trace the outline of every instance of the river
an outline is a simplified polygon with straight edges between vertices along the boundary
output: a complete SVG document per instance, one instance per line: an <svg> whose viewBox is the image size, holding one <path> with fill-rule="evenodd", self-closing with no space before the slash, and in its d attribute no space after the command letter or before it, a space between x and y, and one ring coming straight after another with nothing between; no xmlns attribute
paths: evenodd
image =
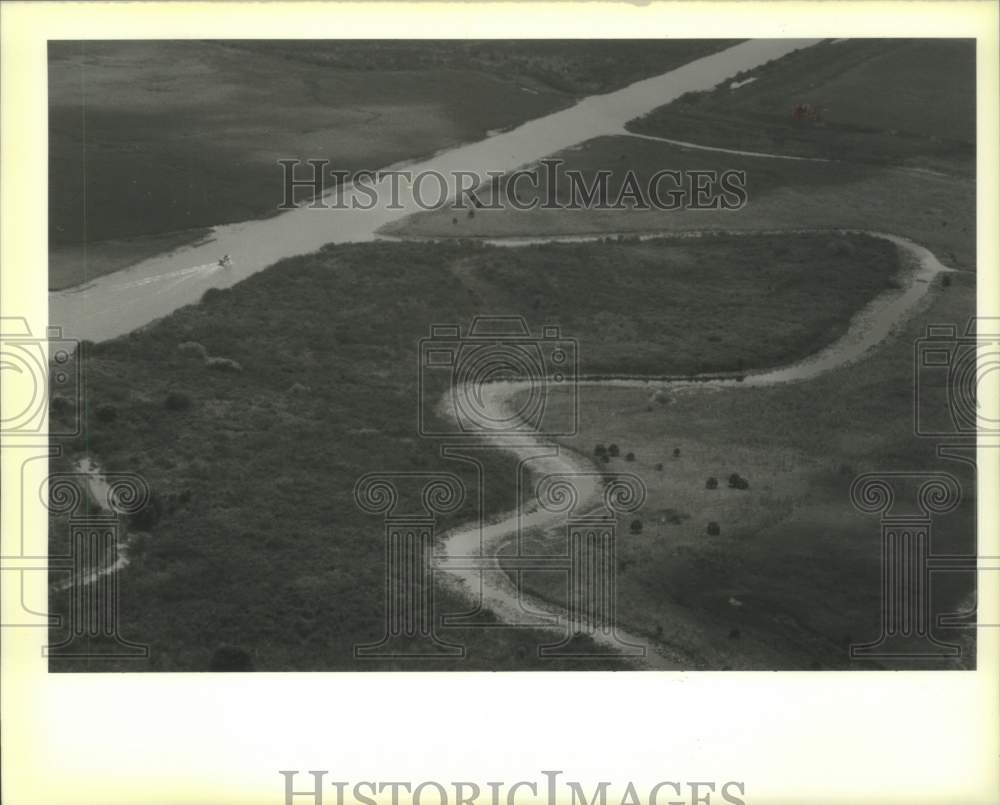
<svg viewBox="0 0 1000 805"><path fill-rule="evenodd" d="M227 287L286 257L312 252L327 243L372 241L381 226L417 211L413 198L401 197L398 209L338 210L302 208L267 219L217 227L207 241L150 259L123 271L101 277L86 286L50 294L50 321L69 337L99 341L127 333L192 302L197 302L208 287ZM443 152L425 161L394 167L448 174L454 171L510 171L597 136L622 134L624 123L689 91L709 89L737 73L821 40L754 40L736 46L609 94L587 98L574 106L478 142ZM894 243L908 259L899 288L884 292L853 317L846 333L828 348L792 365L747 373L742 379L663 380L644 377L582 379L580 384L661 389L697 393L728 388L751 388L805 380L857 360L887 337L920 303L938 272L947 270L928 249L893 234L868 232ZM554 527L562 517L535 507L506 515L492 524L471 523L444 536L440 566L458 588L508 623L523 622L527 611L535 612L538 621L560 619L557 631L576 631L578 624L566 623L564 610L519 592L497 565L494 573L461 569L463 557L494 556L512 536L527 529ZM522 459L532 458L535 473L577 474L577 500L597 504L602 489L592 474L594 468L589 459L564 449L549 457L536 458L543 443L529 437L510 449ZM619 630L616 638L594 636L611 646L620 640L646 648L646 666L664 668L690 667L690 660L670 648ZM485 389L486 404L493 407L493 416L502 420L511 417L509 402L525 384L496 382ZM489 241L502 246L595 239L602 236L562 236ZM225 252L233 258L233 268L220 268L216 261ZM701 233L664 233L669 237L698 237ZM111 570L124 566L122 556Z"/></svg>
<svg viewBox="0 0 1000 805"><path fill-rule="evenodd" d="M372 241L378 228L418 211L416 204L401 181L398 209L382 205L370 210L298 208L269 218L215 227L207 240L153 257L124 270L96 278L85 285L49 294L50 325L62 327L64 337L100 341L123 335L200 299L206 289L228 287L282 259L315 251L327 243ZM748 41L691 62L662 75L639 81L615 92L585 98L573 106L479 141L438 153L427 160L391 167L419 172L435 171L449 177L456 171L474 171L485 179L488 171L510 171L596 137L621 133L624 123L690 91L707 90L741 72L823 40L782 39ZM344 199L349 205L356 196L363 204L367 197L348 186ZM226 253L232 258L232 268L220 268L217 261ZM389 198L388 178L375 189ZM457 188L450 186L447 194L453 197ZM432 199L431 184L423 190ZM281 179L276 165L275 182Z"/></svg>

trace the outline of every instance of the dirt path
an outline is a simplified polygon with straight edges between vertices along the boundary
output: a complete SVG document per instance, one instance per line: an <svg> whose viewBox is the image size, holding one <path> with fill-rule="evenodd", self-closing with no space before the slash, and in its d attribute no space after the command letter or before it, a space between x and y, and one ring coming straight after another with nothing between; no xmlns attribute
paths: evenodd
<svg viewBox="0 0 1000 805"><path fill-rule="evenodd" d="M905 238L890 234L869 231L863 233L890 241L903 253L904 265L899 279L902 287L881 293L853 317L845 334L823 350L791 365L749 372L742 379L668 380L639 376L608 379L581 378L579 386L662 389L692 393L758 387L806 381L856 361L892 335L923 302L937 273L949 271L929 250ZM565 516L542 509L537 503L522 511L511 512L492 524L470 523L444 535L440 568L450 575L453 585L472 601L492 611L500 620L511 625L529 624L560 633L586 631L584 625L568 619L567 611L518 590L500 566L498 554L511 539L532 529L548 530L564 525ZM514 454L519 461L529 461L536 477L553 474L574 476L572 483L580 510L600 506L603 486L594 475L596 469L589 459L563 447L556 447L528 433L521 433L513 443L508 436L484 433L484 439ZM619 629L617 640L645 647L644 667L667 669L692 668L692 662L678 650ZM515 415L510 400L531 387L531 381L493 383L479 389L487 416L505 422ZM463 557L489 557L493 569L486 571L463 568ZM554 238L491 241L511 248ZM598 633L591 636L599 645L616 646L616 636ZM698 237L701 233L650 234L643 237ZM595 240L604 236L573 236L572 241ZM449 412L454 409L442 399L441 411ZM556 454L537 458L548 449Z"/></svg>
<svg viewBox="0 0 1000 805"><path fill-rule="evenodd" d="M668 144L687 149L720 153L765 159L786 160L805 162L848 165L855 165L860 164L840 160L817 157L749 151L701 144L631 131L623 127L618 136L630 137ZM889 171L941 178L955 178L952 174L927 168L895 165L877 165L879 170Z"/></svg>

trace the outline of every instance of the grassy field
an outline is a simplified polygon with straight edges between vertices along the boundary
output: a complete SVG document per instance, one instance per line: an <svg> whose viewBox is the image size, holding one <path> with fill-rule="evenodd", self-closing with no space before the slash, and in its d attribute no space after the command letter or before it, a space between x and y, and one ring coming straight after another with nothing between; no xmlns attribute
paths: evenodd
<svg viewBox="0 0 1000 805"><path fill-rule="evenodd" d="M803 357L836 339L855 310L890 285L899 265L896 250L884 241L866 237L764 236L717 235L699 239L661 239L616 243L545 244L516 248L480 248L450 266L460 288L478 302L497 310L528 311L533 324L559 323L562 334L578 339L581 363L590 374L614 374L626 371L674 374L735 371L764 364L777 354L789 359ZM753 319L742 314L754 309Z"/></svg>
<svg viewBox="0 0 1000 805"><path fill-rule="evenodd" d="M614 199L628 170L634 171L643 187L658 170L745 170L748 202L739 210L576 209L519 211L511 208L488 210L490 193L483 193L484 206L471 217L446 210L417 214L383 229L385 234L401 237L446 238L472 238L706 230L755 230L813 228L875 228L909 237L931 248L949 266L966 270L975 269L975 184L973 179L851 164L830 164L760 158L689 149L662 142L623 136L598 138L552 156L565 161L561 170L579 170L589 184L598 170L613 171L609 187ZM541 198L547 191L545 171L536 165ZM524 204L532 199L527 180L518 184Z"/></svg>
<svg viewBox="0 0 1000 805"><path fill-rule="evenodd" d="M381 519L361 512L352 501L353 482L368 471L446 470L475 481L462 464L440 459L436 441L416 437L418 344L433 322L469 322L474 315L523 310L533 328L558 323L568 337L579 333L584 371L651 365L680 371L785 362L833 337L853 310L884 287L896 264L879 241L853 237L854 260L837 257L828 237L789 239L780 255L776 239L719 237L696 243L613 243L509 250L468 243L345 245L290 259L123 338L89 347L85 370L89 391L86 436L63 442L67 461L89 454L106 469L140 472L150 482L156 501L133 524L132 565L120 575L122 634L152 646L150 664L97 665L122 670L203 670L223 643L244 648L259 670L358 669L351 646L382 637L384 550ZM432 660L433 668L539 668L530 648L538 635L501 629L469 632L467 661ZM643 282L596 294L574 293L608 265ZM486 514L509 510L516 490L492 487ZM439 531L478 514L471 503L439 523ZM64 523L51 530L51 551L66 551ZM466 608L444 589L438 599L440 612ZM706 318L706 304L727 294L732 305ZM512 473L511 458L491 458L490 470ZM69 661L52 661L53 670L82 670ZM372 663L363 668L400 668L400 662ZM65 595L55 595L52 610L64 611ZM205 363L204 354L240 364ZM825 286L802 279L818 271ZM637 354L635 342L649 339L649 349Z"/></svg>
<svg viewBox="0 0 1000 805"><path fill-rule="evenodd" d="M633 131L718 147L819 157L863 163L921 166L971 175L975 173L975 40L856 40L837 43L825 43L790 54L734 78L749 82L733 89L728 82L710 92L689 94L629 124ZM792 117L796 105L809 105L817 114Z"/></svg>
<svg viewBox="0 0 1000 805"><path fill-rule="evenodd" d="M164 235L173 242L198 238L203 227L271 215L282 201L283 179L277 159L328 159L335 170L375 169L484 137L488 131L512 126L568 105L582 95L609 90L674 67L731 44L726 41L565 42L305 41L287 42L195 41L129 42L52 42L49 46L49 237L53 253L53 289L79 283L156 252Z"/></svg>
<svg viewBox="0 0 1000 805"><path fill-rule="evenodd" d="M846 646L878 638L880 605L880 541L878 519L852 510L848 491L855 476L866 471L941 471L953 473L963 485L963 501L957 512L935 519L932 551L943 555L975 552L976 510L975 476L965 464L936 458L934 441L915 438L910 414L914 392L913 345L928 323L964 323L975 311L975 278L959 275L950 287L936 290L934 303L868 359L808 382L768 388L677 394L665 405L639 390L581 388L581 433L563 444L591 457L596 444L618 444L621 456L595 465L605 471L638 473L650 490L644 509L619 521L619 620L626 628L685 651L710 669L866 669L878 664L850 660ZM969 574L934 575L932 611L953 611L972 591L975 579ZM565 550L564 536L533 534L528 549L542 553ZM556 586L541 574L526 574L526 587L537 596L551 597ZM963 667L974 665L974 637L954 631L938 635L953 642L968 641ZM953 668L955 663L883 660L881 667ZM733 472L748 480L748 489L730 489L726 481ZM943 407L943 395L933 393L928 398ZM719 534L707 533L711 522L719 524ZM565 397L557 393L554 405L566 405ZM718 488L707 488L709 477L718 479Z"/></svg>

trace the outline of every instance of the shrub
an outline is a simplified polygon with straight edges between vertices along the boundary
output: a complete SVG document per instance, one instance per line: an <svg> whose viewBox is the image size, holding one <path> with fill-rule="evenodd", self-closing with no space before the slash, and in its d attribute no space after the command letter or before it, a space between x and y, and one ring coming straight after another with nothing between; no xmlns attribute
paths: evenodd
<svg viewBox="0 0 1000 805"><path fill-rule="evenodd" d="M223 645L214 652L210 661L209 670L217 672L248 672L254 670L254 664L251 655L243 649L235 646Z"/></svg>
<svg viewBox="0 0 1000 805"><path fill-rule="evenodd" d="M181 411L190 409L192 405L192 401L189 395L183 392L172 391L168 393L165 399L165 406L168 410Z"/></svg>
<svg viewBox="0 0 1000 805"><path fill-rule="evenodd" d="M674 448L673 453L673 457L675 458L679 458L681 454L680 448Z"/></svg>
<svg viewBox="0 0 1000 805"><path fill-rule="evenodd" d="M709 477L706 481L705 485L706 489L715 490L718 486L718 482L717 478L713 477Z"/></svg>
<svg viewBox="0 0 1000 805"><path fill-rule="evenodd" d="M103 404L98 406L95 413L98 420L103 423L112 423L117 417L118 412L116 407L111 404Z"/></svg>
<svg viewBox="0 0 1000 805"><path fill-rule="evenodd" d="M612 443L608 448L608 454L612 457L618 457L620 454L619 448L617 444Z"/></svg>
<svg viewBox="0 0 1000 805"><path fill-rule="evenodd" d="M675 525L679 525L685 520L690 518L689 514L677 510L673 508L668 508L664 510L661 521Z"/></svg>
<svg viewBox="0 0 1000 805"><path fill-rule="evenodd" d="M159 496L155 492L151 492L148 500L142 508L128 517L129 521L130 527L136 530L145 531L154 527L159 521L162 515L163 509L163 504Z"/></svg>
<svg viewBox="0 0 1000 805"><path fill-rule="evenodd" d="M594 449L594 455L597 456L605 455L607 453L607 449L602 443L598 443Z"/></svg>
<svg viewBox="0 0 1000 805"><path fill-rule="evenodd" d="M206 305L215 303L221 300L225 295L226 291L218 288L208 288L201 297L201 303Z"/></svg>
<svg viewBox="0 0 1000 805"><path fill-rule="evenodd" d="M208 357L208 353L206 348L200 342L188 341L178 345L178 349L182 354L194 356L198 357L205 361Z"/></svg>
<svg viewBox="0 0 1000 805"><path fill-rule="evenodd" d="M946 288L951 286L952 282L950 275L944 274L941 281L942 286Z"/></svg>
<svg viewBox="0 0 1000 805"><path fill-rule="evenodd" d="M600 456L602 463L609 463L610 461L610 456L606 453L604 453Z"/></svg>
<svg viewBox="0 0 1000 805"><path fill-rule="evenodd" d="M716 536L720 535L721 531L719 524L715 521L710 521L707 526L707 534L711 536Z"/></svg>
<svg viewBox="0 0 1000 805"><path fill-rule="evenodd" d="M628 462L634 462L636 458L634 452L630 452L626 454L625 459Z"/></svg>
<svg viewBox="0 0 1000 805"><path fill-rule="evenodd" d="M732 473L729 477L728 482L728 486L733 489L737 489L744 490L749 488L749 484L748 481L737 473Z"/></svg>
<svg viewBox="0 0 1000 805"><path fill-rule="evenodd" d="M630 530L632 534L637 534L641 533L643 527L643 523L640 519L636 519L631 522L630 526Z"/></svg>
<svg viewBox="0 0 1000 805"><path fill-rule="evenodd" d="M663 463L657 463L655 466L656 471L662 471L663 469Z"/></svg>
<svg viewBox="0 0 1000 805"><path fill-rule="evenodd" d="M205 365L210 368L223 371L242 372L242 366L238 362L228 358L220 357L210 357L205 360Z"/></svg>

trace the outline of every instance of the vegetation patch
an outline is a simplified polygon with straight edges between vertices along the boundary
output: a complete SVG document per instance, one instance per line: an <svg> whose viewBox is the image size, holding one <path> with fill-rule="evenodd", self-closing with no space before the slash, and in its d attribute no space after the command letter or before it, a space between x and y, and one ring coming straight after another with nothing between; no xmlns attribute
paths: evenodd
<svg viewBox="0 0 1000 805"><path fill-rule="evenodd" d="M563 161L562 171L579 171L586 184L592 184L598 171L611 170L609 185L613 199L630 169L644 186L659 170L745 171L748 202L737 210L575 209L489 209L491 194L484 195L484 206L472 217L459 217L454 224L449 210L419 213L383 228L384 234L412 238L496 238L682 232L694 230L749 231L803 229L874 229L908 237L933 250L947 265L967 270L975 270L975 182L973 178L848 163L821 163L745 156L690 149L659 141L626 136L600 137L552 156ZM535 197L544 198L548 190L546 172L541 166L534 167L540 188ZM531 200L526 180L519 184L526 203ZM838 248L833 237L830 249Z"/></svg>
<svg viewBox="0 0 1000 805"><path fill-rule="evenodd" d="M649 491L643 509L618 521L619 617L624 628L680 648L704 667L757 669L876 668L878 664L850 660L848 646L880 635L881 547L878 519L851 509L850 484L863 472L940 470L955 474L963 488L962 504L954 513L935 519L933 551L942 554L974 554L976 529L975 474L961 461L940 462L934 441L913 435L913 347L929 323L964 322L975 313L975 284L971 276L956 274L951 288L935 290L931 307L900 328L898 333L864 360L805 382L765 387L679 393L673 405L648 409L645 393L638 389L582 387L580 393L580 433L560 442L586 455L597 439L614 439L624 452L641 445L627 471L639 474ZM934 582L934 611L958 609L975 589L972 574L942 574ZM946 396L924 387L921 409L945 415ZM911 659L879 662L886 668L943 667ZM546 596L545 582L525 573L524 584L534 594ZM559 544L553 533L536 545L541 554ZM556 416L569 400L563 394L552 397ZM939 638L959 643L963 634L938 631ZM663 516L668 510L687 514L679 523ZM741 635L736 646L726 637L735 630ZM630 529L635 519L643 523L640 533ZM974 665L974 651L960 662Z"/></svg>
<svg viewBox="0 0 1000 805"><path fill-rule="evenodd" d="M358 477L374 471L453 471L475 491L478 480L465 464L440 458L437 441L416 437L418 344L434 322L469 323L474 316L524 309L533 332L553 323L569 336L580 333L583 371L631 370L645 366L683 372L709 365L730 369L741 356L769 363L788 360L809 342L823 343L835 321L880 289L896 267L880 241L857 239L855 252L869 261L864 271L835 265L822 240L794 239L785 262L755 269L755 254L768 254L768 240L723 238L694 245L615 243L513 250L467 243L345 245L290 259L134 333L87 349L88 408L84 436L63 440L66 467L80 455L92 456L106 471L136 471L149 481L157 502L142 524L149 537L135 541L129 568L120 575L122 634L151 646L150 670L205 670L225 645L250 652L256 670L357 669L353 645L381 640L384 630L384 527L380 518L360 512L351 494ZM515 645L531 646L535 635L504 636L493 629L466 633L469 660L434 660L436 668L533 668L532 649L519 661ZM677 439L661 450L616 434L605 450L609 462L628 469L687 461L690 448ZM736 332L744 353L725 354L728 342L691 342L706 322L699 304L716 304L725 289L733 303L717 323ZM486 516L512 509L516 490L501 483L487 487ZM461 509L439 520L437 533L480 515L474 493ZM617 281L600 294L573 292L613 265ZM798 276L805 266L828 277L838 291L821 293ZM513 478L514 459L506 455L487 458L486 471ZM240 364L242 372L207 371L204 360L212 354ZM439 611L460 611L468 605L446 590L438 590ZM67 551L65 529L52 529L52 552ZM717 472L749 472L743 462L726 463ZM69 600L64 593L53 599L53 612L64 612ZM365 668L404 668L405 663L371 661ZM642 516L642 539L655 532L652 518ZM779 319L795 336L787 339L772 326ZM64 406L52 405L53 418L71 416ZM636 339L651 339L648 351L636 353ZM754 304L737 304L744 291ZM54 659L54 670L72 669Z"/></svg>
<svg viewBox="0 0 1000 805"><path fill-rule="evenodd" d="M689 93L628 124L631 131L717 147L875 164L913 165L959 172L969 176L975 173L975 41L971 39L931 40L856 40L804 48L735 77L737 82L754 79L734 89L728 81L707 92Z"/></svg>

